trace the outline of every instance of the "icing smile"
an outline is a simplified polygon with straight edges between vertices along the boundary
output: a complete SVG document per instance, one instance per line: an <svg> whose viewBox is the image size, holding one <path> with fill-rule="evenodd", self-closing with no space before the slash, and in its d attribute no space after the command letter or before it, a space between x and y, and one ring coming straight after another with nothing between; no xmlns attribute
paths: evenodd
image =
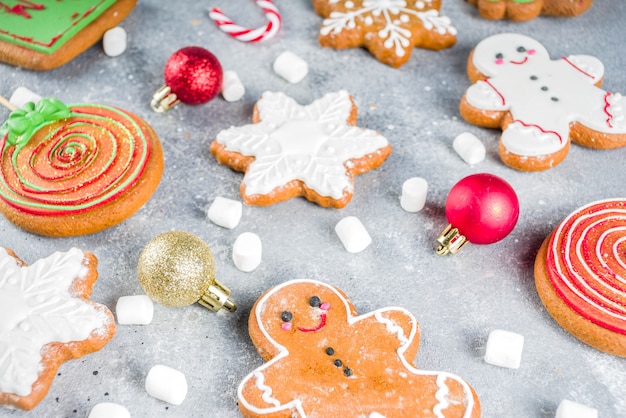
<svg viewBox="0 0 626 418"><path fill-rule="evenodd" d="M320 330L326 325L327 317L327 312L330 308L330 303L326 302L322 302L318 296L312 296L309 300L309 305L314 308L318 308L321 312L320 315L320 319L318 325L312 328L298 327L297 329L302 332L308 333L315 332ZM292 324L293 314L289 311L283 311L281 314L281 319L284 323L280 327L285 331L292 331Z"/></svg>
<svg viewBox="0 0 626 418"><path fill-rule="evenodd" d="M511 60L510 63L518 65L521 65L527 62L528 60L528 56L525 56L523 60L519 61L515 61Z"/></svg>

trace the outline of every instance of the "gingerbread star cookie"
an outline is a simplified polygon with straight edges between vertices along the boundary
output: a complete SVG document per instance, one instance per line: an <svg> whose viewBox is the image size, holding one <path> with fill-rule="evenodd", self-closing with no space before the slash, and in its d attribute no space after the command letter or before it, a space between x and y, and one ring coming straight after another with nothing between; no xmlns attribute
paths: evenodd
<svg viewBox="0 0 626 418"><path fill-rule="evenodd" d="M414 47L436 50L447 48L455 45L457 32L448 17L440 15L441 0L313 0L313 5L317 13L325 18L320 30L319 41L322 46L338 49L365 47L380 61L397 69L408 61Z"/></svg>
<svg viewBox="0 0 626 418"><path fill-rule="evenodd" d="M401 308L386 308L360 315L342 291L325 283L311 280L293 280L274 287L259 298L253 307L249 320L250 336L257 350L266 363L247 375L238 388L238 404L245 417L372 417L458 417L475 418L480 416L479 400L470 385L458 376L445 372L417 370L412 363L419 346L419 329L416 319L407 311Z"/></svg>
<svg viewBox="0 0 626 418"><path fill-rule="evenodd" d="M486 19L494 20L506 18L515 21L525 21L533 19L540 14L553 16L568 17L578 16L586 11L591 7L593 0L487 0L466 0L471 4L478 7L480 16Z"/></svg>
<svg viewBox="0 0 626 418"><path fill-rule="evenodd" d="M0 405L27 410L34 408L46 395L60 365L67 360L78 358L102 348L115 334L115 322L112 314L106 307L89 300L93 286L97 278L97 260L94 255L74 248L66 252L57 252L28 266L10 250L0 246Z"/></svg>
<svg viewBox="0 0 626 418"><path fill-rule="evenodd" d="M105 32L120 23L133 9L137 0L82 0L78 1L60 0L53 1L37 0L5 0L0 3L0 61L32 70L49 70L60 66L68 62L97 42Z"/></svg>
<svg viewBox="0 0 626 418"><path fill-rule="evenodd" d="M255 106L253 114L253 124L230 128L219 132L210 149L220 163L245 173L240 190L244 202L249 205L266 206L298 196L302 196L324 207L342 208L349 202L353 194L353 177L380 166L391 153L391 147L385 137L375 131L354 126L356 122L357 109L350 95L345 91L330 93L306 106L301 106L291 98L282 93L265 92Z"/></svg>
<svg viewBox="0 0 626 418"><path fill-rule="evenodd" d="M537 171L551 168L563 161L569 150L570 140L580 145L593 148L606 149L626 146L626 121L624 114L626 103L621 94L604 91L599 86L603 80L604 66L597 58L586 55L573 55L552 61L544 46L532 38L520 34L504 33L489 37L480 42L470 55L467 67L468 76L474 84L465 92L460 104L460 111L465 120L475 125L503 130L499 146L499 153L504 163L516 169L526 171Z"/></svg>
<svg viewBox="0 0 626 418"><path fill-rule="evenodd" d="M536 257L534 273L538 294L548 311L561 326L581 341L602 351L626 358L626 199L609 199L591 203L576 210L564 219L543 243Z"/></svg>

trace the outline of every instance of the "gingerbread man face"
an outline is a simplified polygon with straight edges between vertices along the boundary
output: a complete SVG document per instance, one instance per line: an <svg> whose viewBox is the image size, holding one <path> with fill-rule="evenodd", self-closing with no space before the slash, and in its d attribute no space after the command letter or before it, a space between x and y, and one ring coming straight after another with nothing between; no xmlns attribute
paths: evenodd
<svg viewBox="0 0 626 418"><path fill-rule="evenodd" d="M599 88L603 78L604 66L597 58L586 55L574 55L555 60L551 60L545 48L536 40L520 34L505 33L489 37L479 43L472 53L468 62L468 76L474 83L462 98L460 109L462 115L469 123L490 128L501 128L503 132L499 146L499 153L505 164L522 171L537 171L551 168L563 161L569 149L570 140L587 147L604 149L626 146L626 120L624 116L624 100L620 94L607 92Z"/></svg>
<svg viewBox="0 0 626 418"><path fill-rule="evenodd" d="M415 318L406 310L399 308L382 309L363 315L358 315L353 305L340 290L323 283L309 280L287 282L269 290L256 303L250 316L249 327L251 338L259 354L268 362L248 375L238 389L239 405L244 415L252 417L275 416L386 416L479 417L480 411L479 402L472 388L459 377L445 372L418 371L411 363L418 350L419 330Z"/></svg>

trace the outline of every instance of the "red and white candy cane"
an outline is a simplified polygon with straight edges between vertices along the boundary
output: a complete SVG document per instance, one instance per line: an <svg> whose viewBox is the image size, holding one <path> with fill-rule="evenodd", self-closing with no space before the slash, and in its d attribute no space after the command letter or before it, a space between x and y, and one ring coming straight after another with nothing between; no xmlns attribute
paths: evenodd
<svg viewBox="0 0 626 418"><path fill-rule="evenodd" d="M221 30L233 37L243 42L256 42L273 37L278 31L281 25L281 16L279 11L271 0L255 0L258 6L262 8L268 20L267 25L254 29L247 28L237 25L218 8L214 7L209 12L209 16L217 25Z"/></svg>

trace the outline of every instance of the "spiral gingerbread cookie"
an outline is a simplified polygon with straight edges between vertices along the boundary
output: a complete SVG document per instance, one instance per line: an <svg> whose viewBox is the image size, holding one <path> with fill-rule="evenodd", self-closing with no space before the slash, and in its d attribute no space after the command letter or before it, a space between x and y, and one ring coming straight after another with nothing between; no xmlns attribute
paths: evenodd
<svg viewBox="0 0 626 418"><path fill-rule="evenodd" d="M146 203L158 185L163 169L163 155L157 135L147 123L133 114L111 106L91 104L83 104L67 106L55 99L43 99L36 104L27 103L24 108L13 112L0 130L1 163L0 168L0 210L11 222L33 233L49 236L73 236L94 233L120 223Z"/></svg>
<svg viewBox="0 0 626 418"><path fill-rule="evenodd" d="M483 39L471 53L467 65L468 76L474 84L468 88L460 103L460 111L465 120L478 126L503 129L498 151L503 162L513 168L524 171L539 171L554 167L565 159L572 141L583 146L599 149L608 149L626 146L626 120L624 111L626 103L621 94L605 91L598 87L603 82L604 66L597 58L587 55L573 55L552 61L544 46L532 38L521 34L503 33Z"/></svg>
<svg viewBox="0 0 626 418"><path fill-rule="evenodd" d="M412 365L419 343L419 327L413 315L401 308L384 308L359 316L354 306L342 291L325 283L312 280L294 280L279 285L267 291L254 305L249 320L250 337L262 358L267 362L246 376L238 388L239 407L245 417L388 417L453 417L476 418L480 416L480 406L477 396L469 384L461 378L451 373L419 370Z"/></svg>
<svg viewBox="0 0 626 418"><path fill-rule="evenodd" d="M27 410L33 409L46 395L62 363L92 353L104 347L115 333L115 322L112 314L107 307L89 300L92 288L98 277L96 256L73 247L68 252L57 252L28 266L10 250L0 246L0 405Z"/></svg>
<svg viewBox="0 0 626 418"><path fill-rule="evenodd" d="M563 220L541 246L535 261L535 279L539 296L549 312L561 326L581 341L599 350L626 358L626 199L612 199L592 203L578 209Z"/></svg>
<svg viewBox="0 0 626 418"><path fill-rule="evenodd" d="M49 70L60 66L71 60L97 42L106 31L114 27L126 17L133 9L137 0L82 0L78 1L60 0L53 1L35 0L0 0L0 61L32 70Z"/></svg>
<svg viewBox="0 0 626 418"><path fill-rule="evenodd" d="M525 21L533 19L541 14L545 15L565 17L572 17L580 15L589 9L593 3L593 0L487 0L468 0L468 2L478 8L480 16L486 19L493 20L506 18L515 21Z"/></svg>

